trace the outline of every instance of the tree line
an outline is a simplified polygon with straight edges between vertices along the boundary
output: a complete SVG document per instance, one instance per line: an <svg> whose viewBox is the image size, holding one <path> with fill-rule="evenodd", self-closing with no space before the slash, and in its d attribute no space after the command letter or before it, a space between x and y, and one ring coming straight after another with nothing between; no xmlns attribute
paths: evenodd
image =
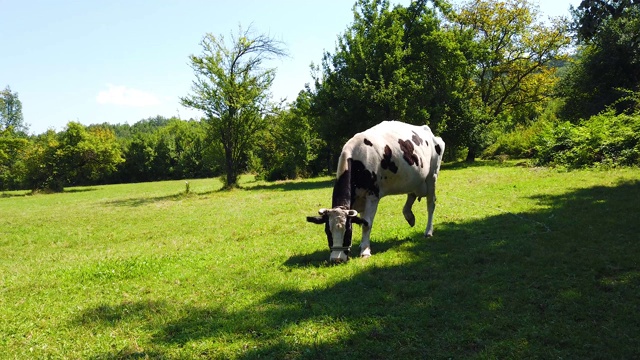
<svg viewBox="0 0 640 360"><path fill-rule="evenodd" d="M577 8L571 8L572 19L542 19L537 8L528 0L470 0L456 9L444 0L417 0L405 7L382 0L356 0L353 9L353 21L339 37L333 52L326 51L319 64L312 64L313 83L307 85L290 104L273 103L269 91L277 70L263 68L266 59L288 55L283 43L241 27L228 40L222 35L205 34L201 43L202 53L188 57L195 76L191 92L180 99L183 105L203 111L204 116L199 120L155 117L130 125L103 124L86 126L71 121L63 131L28 136L17 93L7 87L0 95L0 189L41 189L60 191L66 186L222 176L227 186L234 187L241 172L251 171L268 180L297 178L332 172L343 143L350 137L383 120L394 119L416 124L427 124L447 142L447 159L473 161L478 157L508 156L530 158L535 164L574 167L601 165L640 165L640 0L583 0Z"/></svg>

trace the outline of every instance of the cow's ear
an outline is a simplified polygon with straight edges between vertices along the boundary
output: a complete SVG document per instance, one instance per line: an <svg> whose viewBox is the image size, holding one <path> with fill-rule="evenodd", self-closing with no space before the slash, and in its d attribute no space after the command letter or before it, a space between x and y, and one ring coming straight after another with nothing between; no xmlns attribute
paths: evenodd
<svg viewBox="0 0 640 360"><path fill-rule="evenodd" d="M361 225L368 226L368 222L362 218L357 216L350 219L352 219L352 223L360 224Z"/></svg>
<svg viewBox="0 0 640 360"><path fill-rule="evenodd" d="M322 209L319 209L318 213L321 215L324 215L327 211L328 210L324 208L320 208Z"/></svg>
<svg viewBox="0 0 640 360"><path fill-rule="evenodd" d="M358 214L359 213L355 210L352 209L347 211L347 216L352 217L356 217Z"/></svg>
<svg viewBox="0 0 640 360"><path fill-rule="evenodd" d="M321 216L308 216L307 218L307 222L309 222L317 224L324 224L325 222L325 218Z"/></svg>

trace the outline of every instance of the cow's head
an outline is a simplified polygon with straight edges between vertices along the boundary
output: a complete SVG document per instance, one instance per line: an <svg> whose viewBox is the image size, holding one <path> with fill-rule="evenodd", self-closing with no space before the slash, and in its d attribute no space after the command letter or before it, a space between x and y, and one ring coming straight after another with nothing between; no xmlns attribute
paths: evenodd
<svg viewBox="0 0 640 360"><path fill-rule="evenodd" d="M352 241L352 223L362 224L366 224L366 221L359 217L357 211L343 207L336 207L332 209L319 209L320 216L311 216L307 217L307 221L317 224L324 224L330 250L331 249L330 262L342 262L348 260Z"/></svg>

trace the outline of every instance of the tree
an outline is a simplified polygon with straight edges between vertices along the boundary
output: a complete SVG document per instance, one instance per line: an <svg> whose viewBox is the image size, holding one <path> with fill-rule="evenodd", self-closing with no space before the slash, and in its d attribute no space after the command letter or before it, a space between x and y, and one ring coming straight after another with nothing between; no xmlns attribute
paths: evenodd
<svg viewBox="0 0 640 360"><path fill-rule="evenodd" d="M18 97L18 93L13 93L8 85L4 90L0 91L0 131L8 130L14 133L19 133L26 134L28 128L24 123L22 111L22 104Z"/></svg>
<svg viewBox="0 0 640 360"><path fill-rule="evenodd" d="M311 96L308 91L300 91L296 101L292 103L290 107L268 117L268 124L259 137L256 150L254 154L260 161L255 170L262 176L271 181L276 180L291 179L306 176L313 172L309 167L311 161L315 160L316 137L312 130L308 116Z"/></svg>
<svg viewBox="0 0 640 360"><path fill-rule="evenodd" d="M210 33L205 35L201 43L203 50L202 55L191 55L189 58L196 77L192 87L192 94L181 99L182 105L204 111L205 119L210 125L210 136L213 142L222 144L225 156L226 187L234 187L253 142L255 135L264 124L263 117L271 108L269 91L274 79L276 69L264 69L260 66L265 60L287 55L281 43L265 35L254 35L250 28L244 31L240 27L237 35L232 35L230 44L226 43L223 36L216 37Z"/></svg>
<svg viewBox="0 0 640 360"><path fill-rule="evenodd" d="M340 38L333 54L327 52L323 57L320 76L316 76L314 97L311 108L315 119L314 128L326 143L327 164L332 167L343 143L356 132L362 131L383 120L400 120L415 124L429 124L435 132L441 132L447 128L449 120L458 119L466 97L466 92L461 90L465 85L466 58L454 33L441 27L441 13L447 11L439 1L435 7L429 7L426 0L416 1L407 7L397 5L392 9L386 0L358 0L353 9L354 21Z"/></svg>
<svg viewBox="0 0 640 360"><path fill-rule="evenodd" d="M627 1L615 2L602 1L596 2L584 0L574 14L573 28L581 42L575 61L569 68L559 85L559 93L566 100L561 112L562 116L574 122L591 117L603 111L608 107L613 107L618 113L634 111L640 108L640 102L629 98L629 93L640 92L640 3L631 4Z"/></svg>
<svg viewBox="0 0 640 360"><path fill-rule="evenodd" d="M589 41L599 33L603 26L610 20L616 20L620 18L631 18L637 15L637 10L640 6L640 0L582 0L577 9L571 6L574 19L572 26L577 36L580 41Z"/></svg>
<svg viewBox="0 0 640 360"><path fill-rule="evenodd" d="M562 23L562 19L553 19L549 25L538 21L538 12L528 0L474 0L465 4L455 18L455 23L464 31L471 31L478 46L471 61L476 70L471 90L477 98L476 105L480 111L475 112L476 135L469 144L468 161L473 161L481 147L480 138L488 126L503 115L511 115L519 113L530 113L530 107L542 105L551 96L556 80L556 63L567 57L563 50L571 42L567 32L567 26Z"/></svg>
<svg viewBox="0 0 640 360"><path fill-rule="evenodd" d="M24 151L28 143L26 133L29 129L24 123L22 111L22 104L18 97L18 93L13 93L8 85L4 90L0 91L0 190L13 189L20 187L21 183L24 179L25 170L23 160Z"/></svg>
<svg viewBox="0 0 640 360"><path fill-rule="evenodd" d="M116 140L114 133L109 129L98 127L87 128L78 122L70 122L64 131L57 133L51 130L34 138L28 148L26 157L27 179L27 186L34 190L41 190L57 192L63 191L65 186L85 185L105 182L106 177L117 169L118 164L123 161L120 151L120 147Z"/></svg>
<svg viewBox="0 0 640 360"><path fill-rule="evenodd" d="M100 127L87 128L78 122L69 122L65 131L58 134L59 146L57 153L58 167L64 170L64 185L84 185L104 182L105 177L117 169L117 165L123 161L120 148L113 131Z"/></svg>

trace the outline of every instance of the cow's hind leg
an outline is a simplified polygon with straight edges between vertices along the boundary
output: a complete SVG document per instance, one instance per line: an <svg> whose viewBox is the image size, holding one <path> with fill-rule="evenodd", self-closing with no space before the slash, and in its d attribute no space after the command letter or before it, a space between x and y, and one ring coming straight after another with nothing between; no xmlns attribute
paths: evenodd
<svg viewBox="0 0 640 360"><path fill-rule="evenodd" d="M427 191L427 197L426 195L427 200L428 220L426 229L424 235L426 237L431 237L433 234L433 217L436 205L436 199L435 190L436 186L437 174L430 177L426 179Z"/></svg>
<svg viewBox="0 0 640 360"><path fill-rule="evenodd" d="M371 255L370 240L370 235L373 224L373 221L378 208L379 198L369 197L366 201L364 211L362 218L368 222L362 226L362 238L360 246L361 251L360 253L361 257L368 257Z"/></svg>
<svg viewBox="0 0 640 360"><path fill-rule="evenodd" d="M416 199L417 198L415 194L409 194L408 193L406 202L403 208L403 214L405 218L412 228L415 224L415 217L412 211L412 207Z"/></svg>

